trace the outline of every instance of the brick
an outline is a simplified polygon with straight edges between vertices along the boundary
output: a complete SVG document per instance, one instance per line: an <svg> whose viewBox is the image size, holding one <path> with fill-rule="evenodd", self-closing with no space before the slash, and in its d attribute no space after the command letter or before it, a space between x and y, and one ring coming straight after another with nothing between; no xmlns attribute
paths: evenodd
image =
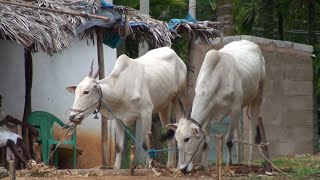
<svg viewBox="0 0 320 180"><path fill-rule="evenodd" d="M284 95L290 95L288 96L297 95L313 95L313 83L310 81L296 81L284 80L283 83L283 87Z"/></svg>
<svg viewBox="0 0 320 180"><path fill-rule="evenodd" d="M294 66L294 64L299 65L307 65L311 66L313 65L312 60L310 57L304 55L300 55L296 54L295 55L291 54L282 54L281 60L282 60L284 64L289 64L289 65L293 64Z"/></svg>
<svg viewBox="0 0 320 180"><path fill-rule="evenodd" d="M281 80L277 80L280 76L281 78L281 74L279 75L276 74L278 73L272 73L273 76L269 76L269 72L271 75L271 70L268 70L268 72L266 72L268 80L267 78L265 81L264 86L263 97L268 97L283 96L283 81L280 79ZM273 69L273 71L275 70L277 69ZM271 78L273 79L268 79ZM274 78L275 80L273 80Z"/></svg>
<svg viewBox="0 0 320 180"><path fill-rule="evenodd" d="M273 141L298 141L309 140L313 138L313 126L293 126L285 125L283 122L282 125L277 126L271 125L266 125L264 122L266 134L268 140Z"/></svg>
<svg viewBox="0 0 320 180"><path fill-rule="evenodd" d="M286 111L312 111L313 109L313 97L311 96L290 96L285 99L287 99L284 104L284 109L286 109Z"/></svg>
<svg viewBox="0 0 320 180"><path fill-rule="evenodd" d="M283 112L283 117L284 121L287 125L294 126L313 126L313 111L293 111L289 112Z"/></svg>
<svg viewBox="0 0 320 180"><path fill-rule="evenodd" d="M285 80L289 80L306 81L312 81L313 79L313 70L312 66L306 65L288 64L287 65L283 67L283 79Z"/></svg>

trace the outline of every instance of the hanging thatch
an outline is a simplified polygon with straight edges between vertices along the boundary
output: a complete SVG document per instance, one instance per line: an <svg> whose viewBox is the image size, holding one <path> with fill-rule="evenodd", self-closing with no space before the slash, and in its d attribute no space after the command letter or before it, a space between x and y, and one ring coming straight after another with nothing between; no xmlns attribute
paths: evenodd
<svg viewBox="0 0 320 180"><path fill-rule="evenodd" d="M94 0L87 1L73 0L12 0L8 2L19 4L17 5L10 4L5 0L0 0L0 38L16 41L34 52L41 50L50 54L55 53L67 48L71 45L72 39L78 35L76 30L79 25L84 26L94 16L97 11L97 6ZM116 32L123 37L131 35L138 41L145 41L155 47L171 45L171 40L180 34L174 33L168 29L167 23L153 19L148 16L142 14L137 10L131 8L119 6L114 6L113 10L119 13L122 17L123 23L116 22L112 28L107 28L110 31ZM201 24L182 24L176 27L178 33L185 30L190 31L194 31L203 42L207 42L210 37L220 36L219 31ZM83 33L89 37L93 38L92 33L93 28L89 28ZM133 22L139 25L131 26L128 24ZM101 16L100 19L107 18ZM36 6L34 7L25 7L27 6ZM52 12L53 10L60 12Z"/></svg>

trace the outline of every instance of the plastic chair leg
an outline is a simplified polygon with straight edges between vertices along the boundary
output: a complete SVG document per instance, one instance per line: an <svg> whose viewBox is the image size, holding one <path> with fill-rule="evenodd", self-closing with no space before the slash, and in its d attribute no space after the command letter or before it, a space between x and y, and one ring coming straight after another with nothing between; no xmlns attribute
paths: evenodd
<svg viewBox="0 0 320 180"><path fill-rule="evenodd" d="M76 157L77 159L76 155L77 157L76 152L76 146L73 146L73 157L74 165L74 169L76 169L77 160Z"/></svg>
<svg viewBox="0 0 320 180"><path fill-rule="evenodd" d="M57 169L58 167L59 158L58 154L58 150L57 149L54 153L54 165Z"/></svg>

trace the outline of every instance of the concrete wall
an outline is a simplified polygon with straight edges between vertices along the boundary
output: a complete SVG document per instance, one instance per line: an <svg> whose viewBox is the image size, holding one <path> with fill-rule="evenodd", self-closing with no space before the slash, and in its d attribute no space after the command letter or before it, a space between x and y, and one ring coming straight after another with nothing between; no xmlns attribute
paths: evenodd
<svg viewBox="0 0 320 180"><path fill-rule="evenodd" d="M68 115L70 112L66 113L67 109L72 107L74 99L74 95L65 90L65 86L76 85L88 74L92 60L95 60L94 68L97 69L97 48L90 42L88 46L86 41L76 41L72 44L71 48L53 56L49 56L41 52L33 54L33 75L32 98L32 111L46 111L51 113L65 122L68 122ZM23 47L16 43L8 41L0 40L0 47L1 56L0 65L0 92L3 96L4 100L4 107L7 113L19 119L22 119L24 107L25 84L24 67L24 51ZM101 165L101 119L95 120L91 114L77 130L78 147L83 150L83 154L78 158L78 168L89 168ZM116 51L104 45L105 67L106 76L110 73L114 66L116 59Z"/></svg>
<svg viewBox="0 0 320 180"><path fill-rule="evenodd" d="M289 42L272 40L248 36L234 36L215 39L213 46L208 46L198 45L196 51L198 51L194 58L197 58L198 63L202 64L206 50L213 48L220 49L226 44L235 40L246 39L256 43L259 45L265 58L266 66L266 80L264 90L263 102L261 109L261 116L263 120L267 137L270 144L269 146L271 157L293 154L313 153L318 152L318 122L316 117L313 112L313 72L311 54L313 50L311 46ZM248 142L248 118L244 116L243 121L244 125L243 129L244 135L244 140ZM244 145L244 156L247 160L248 152L248 147ZM262 157L256 147L254 157ZM224 136L227 132L227 128L224 128ZM196 73L200 70L196 67ZM245 115L246 109L244 109L244 115ZM214 126L220 126L218 124Z"/></svg>

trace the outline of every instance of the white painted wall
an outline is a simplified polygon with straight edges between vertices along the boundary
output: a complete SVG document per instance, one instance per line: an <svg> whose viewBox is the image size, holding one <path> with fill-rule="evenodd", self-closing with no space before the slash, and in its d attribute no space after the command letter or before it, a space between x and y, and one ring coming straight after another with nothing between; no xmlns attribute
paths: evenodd
<svg viewBox="0 0 320 180"><path fill-rule="evenodd" d="M46 111L53 114L65 122L68 122L68 116L69 112L65 114L68 108L71 108L74 100L74 95L65 90L66 86L78 84L88 73L92 59L96 60L93 68L97 68L97 52L96 45L93 45L91 41L88 47L87 41L78 41L76 40L69 49L62 51L61 53L50 56L44 53L40 52L33 54L33 75L32 98L32 111ZM20 119L21 119L23 115L25 90L24 61L24 51L23 47L16 43L10 41L0 40L0 51L1 55L0 66L0 92L3 96L4 106L5 111L9 114ZM107 76L110 73L114 66L116 59L116 51L104 45L105 67L105 72ZM93 119L93 116L91 116L85 120L80 128L91 129L100 134L100 118L97 120Z"/></svg>
<svg viewBox="0 0 320 180"><path fill-rule="evenodd" d="M3 106L6 113L11 115L21 120L23 116L24 106L25 85L24 70L24 49L18 44L14 42L8 41L0 40L0 55L1 53L0 60L0 93L3 97Z"/></svg>
<svg viewBox="0 0 320 180"><path fill-rule="evenodd" d="M52 56L40 52L33 54L33 75L32 98L32 111L45 111L49 112L65 122L69 122L68 117L70 112L66 113L67 110L72 107L74 100L74 94L69 93L65 88L70 85L77 85L89 72L92 59L94 59L94 69L97 69L97 47L90 42L88 46L86 41L81 41L75 40L70 48ZM15 42L10 41L0 40L0 92L3 96L3 101L4 109L7 113L21 120L23 116L25 98L25 85L24 62L24 48ZM83 150L83 154L78 158L77 163L78 168L91 168L101 165L101 118L95 120L92 115L83 121L82 125L77 127L78 147ZM104 45L105 67L106 76L110 74L114 66L116 59L116 51Z"/></svg>

